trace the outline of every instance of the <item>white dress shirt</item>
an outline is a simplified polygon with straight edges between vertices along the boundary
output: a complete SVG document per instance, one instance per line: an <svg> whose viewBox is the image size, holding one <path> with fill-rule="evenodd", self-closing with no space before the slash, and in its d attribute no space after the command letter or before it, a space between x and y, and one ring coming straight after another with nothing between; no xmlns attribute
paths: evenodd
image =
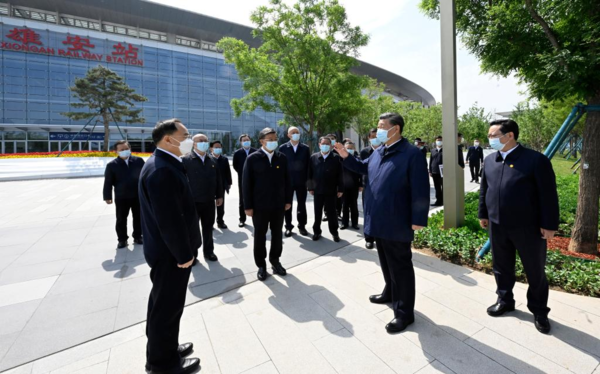
<svg viewBox="0 0 600 374"><path fill-rule="evenodd" d="M170 155L175 158L180 162L183 162L180 156L178 156L172 153L161 148L156 148L159 150Z"/></svg>
<svg viewBox="0 0 600 374"><path fill-rule="evenodd" d="M270 164L271 162L272 164L272 159L274 152L270 153L266 150L265 151L264 147L261 147L261 150L268 156Z"/></svg>
<svg viewBox="0 0 600 374"><path fill-rule="evenodd" d="M329 156L330 152L329 152L325 154L322 152L321 153L325 161L328 156Z"/></svg>
<svg viewBox="0 0 600 374"><path fill-rule="evenodd" d="M198 157L200 157L203 163L205 162L206 153L205 152L204 156L200 155L195 149L194 151Z"/></svg>
<svg viewBox="0 0 600 374"><path fill-rule="evenodd" d="M504 160L505 160L508 155L516 149L519 145L518 143L516 146L509 150L505 152L501 151L500 152L501 155Z"/></svg>

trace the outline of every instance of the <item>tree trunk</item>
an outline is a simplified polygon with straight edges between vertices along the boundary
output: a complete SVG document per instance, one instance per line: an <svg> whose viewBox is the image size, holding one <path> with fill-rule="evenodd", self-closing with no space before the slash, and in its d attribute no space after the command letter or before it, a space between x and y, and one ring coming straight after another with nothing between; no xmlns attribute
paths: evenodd
<svg viewBox="0 0 600 374"><path fill-rule="evenodd" d="M595 254L598 250L598 233L599 211L600 187L600 111L588 111L583 136L582 158L580 172L580 178L578 202L576 218L572 233L572 239L569 246L570 251L581 253ZM593 97L588 100L588 105L600 105L600 91Z"/></svg>
<svg viewBox="0 0 600 374"><path fill-rule="evenodd" d="M110 134L109 124L110 124L108 113L104 110L102 114L104 126L104 138L103 151L105 152L109 152Z"/></svg>

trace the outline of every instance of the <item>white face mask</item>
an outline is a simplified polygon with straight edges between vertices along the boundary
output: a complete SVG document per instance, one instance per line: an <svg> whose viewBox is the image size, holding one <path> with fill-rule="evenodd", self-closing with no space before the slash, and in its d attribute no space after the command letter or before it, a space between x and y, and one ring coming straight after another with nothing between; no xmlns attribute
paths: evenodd
<svg viewBox="0 0 600 374"><path fill-rule="evenodd" d="M441 141L436 141L436 146L438 147L442 147L443 142Z"/></svg>
<svg viewBox="0 0 600 374"><path fill-rule="evenodd" d="M475 147L477 147L481 144L478 142L476 142L474 143Z"/></svg>
<svg viewBox="0 0 600 374"><path fill-rule="evenodd" d="M179 147L180 151L182 154L186 154L192 151L194 144L193 140L189 138L185 139L184 141L180 141L172 137L171 139L175 140L179 143Z"/></svg>

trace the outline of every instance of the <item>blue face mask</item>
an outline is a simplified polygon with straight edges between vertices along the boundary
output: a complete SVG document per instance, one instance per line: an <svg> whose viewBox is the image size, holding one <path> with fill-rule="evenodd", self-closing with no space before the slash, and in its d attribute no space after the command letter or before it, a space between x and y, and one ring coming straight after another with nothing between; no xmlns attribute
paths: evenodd
<svg viewBox="0 0 600 374"><path fill-rule="evenodd" d="M351 149L347 149L347 151L350 155L354 155L355 151L356 150Z"/></svg>
<svg viewBox="0 0 600 374"><path fill-rule="evenodd" d="M335 140L331 140L331 145L332 147L335 146L336 142Z"/></svg>
<svg viewBox="0 0 600 374"><path fill-rule="evenodd" d="M276 141L267 141L266 144L266 149L270 151L274 151L277 147L278 146L278 142Z"/></svg>
<svg viewBox="0 0 600 374"><path fill-rule="evenodd" d="M244 141L243 143L242 141L242 146L245 148L249 148L251 146L251 142L249 141Z"/></svg>
<svg viewBox="0 0 600 374"><path fill-rule="evenodd" d="M127 158L131 156L131 151L129 150L126 150L118 152L119 156L119 157L123 158Z"/></svg>
<svg viewBox="0 0 600 374"><path fill-rule="evenodd" d="M198 142L196 145L197 150L201 152L205 152L207 151L209 147L209 143L207 142Z"/></svg>
<svg viewBox="0 0 600 374"><path fill-rule="evenodd" d="M371 145L374 146L378 146L382 143L381 142L378 138L373 138L369 139Z"/></svg>
<svg viewBox="0 0 600 374"><path fill-rule="evenodd" d="M213 148L213 153L216 155L221 155L222 153L222 148Z"/></svg>
<svg viewBox="0 0 600 374"><path fill-rule="evenodd" d="M498 138L494 138L490 139L490 146L494 149L498 151L501 151L505 146L506 145L502 143L501 144L500 139L505 136L504 134L503 136L502 136Z"/></svg>
<svg viewBox="0 0 600 374"><path fill-rule="evenodd" d="M320 144L320 149L322 153L328 153L330 151L331 147L331 146L326 144L322 144L321 146Z"/></svg>
<svg viewBox="0 0 600 374"><path fill-rule="evenodd" d="M300 134L292 134L292 138L291 138L294 142L298 142L300 139Z"/></svg>
<svg viewBox="0 0 600 374"><path fill-rule="evenodd" d="M377 132L377 138L380 142L382 144L386 143L391 138L388 134L391 129L389 130L382 129L378 129Z"/></svg>

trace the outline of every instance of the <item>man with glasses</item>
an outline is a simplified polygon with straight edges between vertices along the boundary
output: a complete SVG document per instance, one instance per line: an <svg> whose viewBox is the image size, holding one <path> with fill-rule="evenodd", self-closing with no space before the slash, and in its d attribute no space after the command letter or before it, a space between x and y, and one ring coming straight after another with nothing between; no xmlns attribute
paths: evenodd
<svg viewBox="0 0 600 374"><path fill-rule="evenodd" d="M486 310L489 315L495 317L500 316L515 309L513 289L515 284L515 264L517 250L529 284L527 293L528 309L533 313L535 328L542 333L550 332L548 300L549 288L545 272L547 241L553 238L558 228L559 220L559 208L555 175L549 159L543 154L526 148L518 143L519 131L518 124L512 120L498 120L490 123L488 137L492 148L499 151L486 157L484 165L480 191L479 217L481 226L489 230L493 259L493 269L496 281L498 297L496 303Z"/></svg>
<svg viewBox="0 0 600 374"><path fill-rule="evenodd" d="M152 284L148 306L146 334L148 339L146 370L152 373L172 373L181 374L195 372L199 367L200 362L199 358L185 359L194 349L191 343L179 344L179 333L180 321L184 308L188 283L195 256L202 242L193 196L181 157L191 151L194 145L187 129L177 118L158 123L152 133L153 142L158 147L142 169L140 178L139 191L144 242L144 256L151 269L150 276Z"/></svg>

